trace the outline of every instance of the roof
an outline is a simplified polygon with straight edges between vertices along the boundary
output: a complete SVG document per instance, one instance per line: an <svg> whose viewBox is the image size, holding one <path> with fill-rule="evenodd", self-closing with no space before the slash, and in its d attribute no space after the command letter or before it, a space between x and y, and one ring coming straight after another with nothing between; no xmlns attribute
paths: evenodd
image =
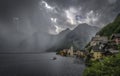
<svg viewBox="0 0 120 76"><path fill-rule="evenodd" d="M93 36L92 41L108 41L108 38L105 36L101 36L103 37L94 37Z"/></svg>
<svg viewBox="0 0 120 76"><path fill-rule="evenodd" d="M114 38L120 38L120 33L116 34L114 34L110 37L113 39Z"/></svg>
<svg viewBox="0 0 120 76"><path fill-rule="evenodd" d="M98 52L103 52L103 50L102 48L101 50L99 45L95 45L97 46L93 46L92 49L93 51Z"/></svg>

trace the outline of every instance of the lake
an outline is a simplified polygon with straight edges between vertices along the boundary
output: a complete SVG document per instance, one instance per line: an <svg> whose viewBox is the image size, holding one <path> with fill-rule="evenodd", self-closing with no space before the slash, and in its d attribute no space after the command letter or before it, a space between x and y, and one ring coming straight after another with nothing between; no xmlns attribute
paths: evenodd
<svg viewBox="0 0 120 76"><path fill-rule="evenodd" d="M57 55L53 52L52 53L48 53L34 54L0 54L0 76L82 76L82 74L85 68L84 62L81 60L75 58L69 57L64 57ZM53 56L54 57L58 58L56 60L52 60Z"/></svg>

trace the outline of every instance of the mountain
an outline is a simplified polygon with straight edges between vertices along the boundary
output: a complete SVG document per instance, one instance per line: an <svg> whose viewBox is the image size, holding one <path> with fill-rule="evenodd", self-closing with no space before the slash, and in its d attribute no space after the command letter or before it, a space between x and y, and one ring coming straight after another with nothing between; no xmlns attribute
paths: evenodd
<svg viewBox="0 0 120 76"><path fill-rule="evenodd" d="M97 34L101 35L102 36L106 36L110 37L112 34L116 33L120 33L120 14L118 14L114 21L111 23L110 23L101 29Z"/></svg>
<svg viewBox="0 0 120 76"><path fill-rule="evenodd" d="M91 26L87 24L82 24L78 25L74 30L67 29L61 32L57 35L51 35L47 33L41 32L35 32L29 36L25 37L27 38L22 38L20 42L15 46L19 46L16 48L20 50L17 51L28 51L26 52L32 51L37 52L42 51L40 52L49 51L47 52L54 51L59 51L63 49L67 49L71 47L72 46L73 46L75 50L81 49L85 48L84 47L88 42L89 40L90 42L91 37L93 37L99 29L100 28L94 27L96 26Z"/></svg>
<svg viewBox="0 0 120 76"><path fill-rule="evenodd" d="M91 38L92 37L96 34L95 33L100 29L94 26L91 26L87 24L81 24L79 25L72 31L67 35L67 39L70 45L71 42L72 44L74 47L74 48L79 49L83 49L84 47L88 42Z"/></svg>
<svg viewBox="0 0 120 76"><path fill-rule="evenodd" d="M88 42L91 38L92 37L94 36L99 29L98 27L87 25L89 24L82 24L78 25L74 30L67 29L63 31L59 34L55 36L54 35L53 42L53 43L56 42L55 45L46 51L54 51L52 50L58 51L64 49L70 48L71 45L72 47L73 45L74 49L78 50L79 49L83 49L84 47ZM57 41L54 41L55 40Z"/></svg>
<svg viewBox="0 0 120 76"><path fill-rule="evenodd" d="M54 51L63 50L61 49L66 48L65 44L67 37L67 35L72 31L69 29L67 29L61 32L57 35L52 35L51 34L52 38L50 43L51 47L47 49L49 50L45 50L49 52L51 51Z"/></svg>

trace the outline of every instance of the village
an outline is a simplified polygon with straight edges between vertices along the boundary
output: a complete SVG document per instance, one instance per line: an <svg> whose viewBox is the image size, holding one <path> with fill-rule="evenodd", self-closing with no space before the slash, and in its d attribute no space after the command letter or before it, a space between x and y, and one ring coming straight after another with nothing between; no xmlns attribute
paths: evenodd
<svg viewBox="0 0 120 76"><path fill-rule="evenodd" d="M120 49L120 34L112 34L109 38L106 36L95 35L95 37L93 37L89 43L85 48L84 50L78 50L76 51L71 45L70 49L64 49L59 52L60 55L63 56L67 56L79 58L89 59L93 61L96 60L100 60L104 58L104 57L111 56L115 56L115 54L118 54Z"/></svg>

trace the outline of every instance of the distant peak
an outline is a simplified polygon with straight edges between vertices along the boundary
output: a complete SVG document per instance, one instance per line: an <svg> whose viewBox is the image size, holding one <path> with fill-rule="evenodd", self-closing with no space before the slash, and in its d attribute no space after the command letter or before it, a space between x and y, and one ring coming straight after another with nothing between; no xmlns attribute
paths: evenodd
<svg viewBox="0 0 120 76"><path fill-rule="evenodd" d="M81 24L80 24L75 28L85 27L89 27L91 26L85 23Z"/></svg>
<svg viewBox="0 0 120 76"><path fill-rule="evenodd" d="M89 25L86 23L82 23L84 24L80 24L77 26L82 25Z"/></svg>
<svg viewBox="0 0 120 76"><path fill-rule="evenodd" d="M60 32L60 34L67 33L71 31L69 28L66 29Z"/></svg>

